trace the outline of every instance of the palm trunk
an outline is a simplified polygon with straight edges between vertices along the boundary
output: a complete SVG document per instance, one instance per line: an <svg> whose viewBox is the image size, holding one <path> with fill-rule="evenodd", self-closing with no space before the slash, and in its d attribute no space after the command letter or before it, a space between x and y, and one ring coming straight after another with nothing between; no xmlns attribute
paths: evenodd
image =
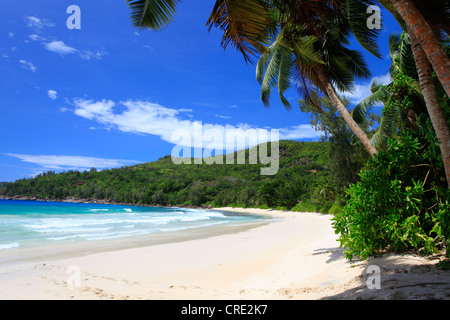
<svg viewBox="0 0 450 320"><path fill-rule="evenodd" d="M443 48L441 44L426 20L414 4L412 0L390 0L391 4L393 5L404 21L408 29L416 38L426 55L442 85L447 94L450 96L450 59Z"/></svg>
<svg viewBox="0 0 450 320"><path fill-rule="evenodd" d="M408 32L410 37L411 45L415 60L420 83L423 95L426 103L427 109L438 139L443 160L448 188L450 188L450 133L444 112L441 106L433 79L432 72L433 70L421 46L417 39L408 27Z"/></svg>
<svg viewBox="0 0 450 320"><path fill-rule="evenodd" d="M349 126L353 133L358 137L372 157L378 153L377 151L366 134L353 119L353 118L349 112L343 104L339 98L332 84L328 81L322 81L325 86L327 95L338 110L340 114L344 119Z"/></svg>

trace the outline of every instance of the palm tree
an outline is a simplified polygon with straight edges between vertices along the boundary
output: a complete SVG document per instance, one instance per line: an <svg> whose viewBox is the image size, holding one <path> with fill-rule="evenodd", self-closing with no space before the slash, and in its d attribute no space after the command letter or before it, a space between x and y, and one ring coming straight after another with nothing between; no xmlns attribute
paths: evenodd
<svg viewBox="0 0 450 320"><path fill-rule="evenodd" d="M132 11L131 18L134 27L142 28L147 28L155 30L160 30L167 26L171 22L173 21L176 10L176 6L180 0L127 0L126 2L129 6Z"/></svg>
<svg viewBox="0 0 450 320"><path fill-rule="evenodd" d="M402 19L405 26L410 36L415 38L424 51L443 87L450 97L450 59L442 46L436 33L436 29L440 29L449 32L450 28L450 5L448 1L442 0L389 0L391 5Z"/></svg>
<svg viewBox="0 0 450 320"><path fill-rule="evenodd" d="M398 108L391 108L384 111L382 115L378 129L374 134L371 139L372 144L379 150L387 150L387 142L389 139L394 137L398 127L398 124L401 118L400 111ZM365 122L368 114L373 107L379 103L387 104L391 93L387 90L388 86L380 84L376 81L372 82L371 90L372 94L367 97L358 104L355 107L352 112L352 116L357 123L361 124Z"/></svg>
<svg viewBox="0 0 450 320"><path fill-rule="evenodd" d="M413 78L417 74L415 66L408 34L404 33L402 36L395 34L390 35L389 40L389 49L392 62L390 70L391 79L399 75L406 75L412 83L416 97L415 101L422 105L420 102L423 98L419 82ZM416 110L406 110L399 108L395 105L391 105L390 108L384 109L378 129L372 137L371 140L377 149L382 150L386 150L387 146L387 141L391 138L395 137L398 127L408 126L415 127L415 114L419 111L420 107L416 105ZM371 87L372 94L361 101L352 111L352 116L358 124L362 124L366 119L368 114L376 105L380 104L387 105L392 94L391 89L393 83L386 85L381 84L374 80Z"/></svg>
<svg viewBox="0 0 450 320"><path fill-rule="evenodd" d="M377 2L372 0L327 0L323 1L311 0L216 0L214 7L207 22L207 26L220 28L224 33L222 41L222 46L226 47L231 44L242 53L246 61L251 61L251 56L263 51L265 46L269 45L280 26L279 22L303 25L307 25L312 33L317 35L317 30L314 24L319 20L326 21L335 17L337 11L343 13L350 23L347 27L351 29L355 37L363 47L378 57L381 57L375 40L380 30L370 30L366 28L367 15L365 14L367 7ZM182 0L125 0L131 10L131 18L133 26L140 29L147 28L154 30L161 30L174 20L177 5Z"/></svg>
<svg viewBox="0 0 450 320"><path fill-rule="evenodd" d="M410 34L411 39L412 49L413 50L423 95L426 102L429 115L437 136L443 160L448 188L450 189L450 132L445 114L441 106L433 78L433 70L422 47L419 45L418 41L413 33ZM447 74L450 74L450 69L448 69Z"/></svg>
<svg viewBox="0 0 450 320"><path fill-rule="evenodd" d="M221 45L225 48L230 44L243 54L245 61L252 62L251 57L257 54L259 50L263 50L264 46L269 44L272 37L275 33L277 26L277 18L275 13L270 5L269 1L257 0L216 0L213 10L207 22L209 29L216 27L221 29L224 33ZM131 10L131 18L133 26L141 29L145 28L155 30L162 30L173 20L176 13L176 7L180 0L125 0Z"/></svg>
<svg viewBox="0 0 450 320"><path fill-rule="evenodd" d="M321 1L313 0L274 0L272 3L279 13L279 18L284 24L288 24L300 26L303 25L308 27L306 31L318 38L321 32L317 27L317 21L324 22L333 20L337 15L341 15L348 23L342 31L345 33L351 30L356 40L367 50L376 56L380 58L380 55L376 40L380 30L374 29L372 30L367 28L367 8L377 3L376 1L368 0L325 0Z"/></svg>
<svg viewBox="0 0 450 320"><path fill-rule="evenodd" d="M420 84L429 114L438 139L443 159L448 187L450 189L450 132L443 109L441 107L432 75L433 69L438 77L445 91L450 95L450 60L439 40L437 36L442 30L448 33L450 32L450 2L441 0L427 0L429 1L417 0L413 1L407 0L380 0L384 7L390 11L399 23L403 30L409 34Z"/></svg>
<svg viewBox="0 0 450 320"><path fill-rule="evenodd" d="M256 77L261 86L261 98L265 106L269 106L270 95L273 87L277 86L281 101L287 109L291 107L284 94L291 84L295 80L301 93L308 102L320 109L320 105L316 101L318 97L315 93L317 89L328 96L353 132L360 140L370 154L374 156L377 151L366 134L354 120L349 112L339 98L334 85L341 91L348 91L352 89L354 76L367 77L371 74L358 51L347 49L343 44L346 35L342 31L342 24L347 23L338 16L325 23L329 35L320 34L322 40L306 33L310 31L306 25L301 27L288 24L282 29L277 38L259 60L257 66ZM316 22L317 30L322 28ZM295 28L294 32L288 28Z"/></svg>
<svg viewBox="0 0 450 320"><path fill-rule="evenodd" d="M330 43L329 49L321 52L321 60L325 54L324 64L316 60L314 64L302 63L301 59L305 57L294 52L297 58L295 71L306 85L308 81L316 86L331 99L345 120L373 157L377 152L364 132L356 123L338 97L333 82L340 90L348 90L351 86L354 74L359 75L367 75L368 71L366 67L359 63L352 60L353 58L361 60L356 51L345 48L342 44L347 44L350 29L358 30L359 23L349 23L350 11L346 0L317 1L313 0L274 0L270 1L258 0L217 0L207 24L211 27L218 27L224 32L222 46L226 47L230 44L234 45L244 56L246 61L250 61L250 57L258 52L266 52L266 47L280 28L287 30L289 34L284 34L283 39L294 37L298 38L298 50L303 50L302 41L311 42L314 36L321 43ZM132 20L135 27L160 30L173 20L178 0L126 0L132 11ZM376 45L373 39L374 35L369 32L355 32L355 36L362 45L377 55ZM342 51L338 56L331 52L331 41L324 40L333 38L338 39L336 44ZM286 65L282 64L282 70L291 70L288 60L284 59ZM297 37L298 32L303 32L308 38ZM360 21L362 16L355 14L355 21ZM358 1L349 1L354 6L358 6ZM338 22L342 30L335 27L334 22ZM339 64L343 64L351 70L345 70ZM285 87L288 85L285 81L281 86ZM285 25L294 26L284 29ZM297 21L304 21L300 25Z"/></svg>
<svg viewBox="0 0 450 320"><path fill-rule="evenodd" d="M413 91L415 98L415 110L403 111L396 108L390 108L382 117L379 129L371 140L378 149L385 149L387 140L395 135L398 124L402 124L401 120L407 118L409 122L404 125L414 126L415 117L413 116L418 112L428 112L436 132L443 157L444 167L448 184L450 185L449 174L450 173L448 159L444 156L449 153L450 147L449 145L450 137L445 135L448 130L448 123L437 93L432 73L432 69L419 45L409 34L403 33L402 37L394 34L390 36L389 42L392 64L390 73L393 79L398 74L404 74L409 77L414 89ZM365 118L370 109L377 103L382 103L386 105L391 95L389 88L393 85L380 85L375 82L372 85L372 94L359 103L353 110L352 115L357 123L361 123ZM416 61L426 65L421 68L416 68ZM419 70L426 71L425 73L420 73ZM421 60L417 59L421 56Z"/></svg>

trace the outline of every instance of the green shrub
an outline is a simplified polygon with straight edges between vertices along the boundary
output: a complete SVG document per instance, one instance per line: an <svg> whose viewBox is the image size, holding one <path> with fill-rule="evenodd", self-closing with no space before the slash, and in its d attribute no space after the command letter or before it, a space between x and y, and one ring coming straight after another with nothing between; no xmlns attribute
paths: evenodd
<svg viewBox="0 0 450 320"><path fill-rule="evenodd" d="M345 249L346 258L351 259L355 256L365 259L379 251L389 249L396 251L413 248L425 253L437 252L436 243L442 241L444 236L448 236L448 213L450 208L446 198L448 191L444 188L439 188L441 173L435 163L442 163L428 158L430 148L435 148L434 144L419 144L419 139L402 134L400 141L390 140L388 146L388 150L380 153L368 162L366 169L361 172L359 182L350 186L347 191L349 199L345 207L333 217L333 224L336 233L340 235L339 241Z"/></svg>
<svg viewBox="0 0 450 320"><path fill-rule="evenodd" d="M329 214L335 215L340 213L343 207L337 200L336 202L334 202L330 209L328 211Z"/></svg>
<svg viewBox="0 0 450 320"><path fill-rule="evenodd" d="M316 206L309 201L308 199L297 204L291 210L291 211L300 212L317 212L319 211Z"/></svg>

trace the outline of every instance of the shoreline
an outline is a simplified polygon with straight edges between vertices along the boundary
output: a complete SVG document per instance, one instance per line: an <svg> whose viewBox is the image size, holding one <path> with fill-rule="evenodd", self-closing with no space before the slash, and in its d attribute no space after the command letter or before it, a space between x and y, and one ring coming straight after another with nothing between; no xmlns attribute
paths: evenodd
<svg viewBox="0 0 450 320"><path fill-rule="evenodd" d="M68 258L98 253L143 247L169 243L174 243L217 236L225 234L231 234L241 232L273 222L269 215L263 213L259 214L242 212L238 210L231 210L209 209L201 207L192 208L187 209L219 211L226 214L231 212L255 215L262 217L255 221L251 221L241 222L237 224L214 226L200 226L179 230L149 233L144 235L125 236L107 239L62 242L50 244L33 245L24 247L13 247L9 249L0 250L0 265L6 265L30 261L39 262L50 259L55 259ZM135 206L131 204L119 204L84 202L82 198L77 201L39 200L45 202L80 203L131 206ZM10 199L17 201L38 201L31 199ZM161 208L182 208L180 207L157 206ZM154 208L156 206L145 206Z"/></svg>
<svg viewBox="0 0 450 320"><path fill-rule="evenodd" d="M147 247L164 244L176 243L241 232L267 224L272 222L270 220L262 221L250 222L238 225L222 226L207 226L181 230L152 233L145 235L126 236L117 238L77 242L70 242L21 248L23 247L0 250L0 265L5 266L24 263L39 263L51 260L68 259L91 255L137 248Z"/></svg>
<svg viewBox="0 0 450 320"><path fill-rule="evenodd" d="M121 202L117 202L109 199L85 199L73 197L67 197L63 199L42 198L35 196L8 196L0 195L0 200L30 201L50 202L73 203L99 204L110 205L133 206L140 207L153 207L176 208L180 208L203 209L211 209L214 207L207 205L194 206L192 205L175 205L169 204L165 206L161 205L141 204Z"/></svg>
<svg viewBox="0 0 450 320"><path fill-rule="evenodd" d="M148 244L71 256L49 256L39 261L24 261L0 266L0 299L29 299L58 300L85 299L89 300L104 299L110 300L143 299L166 300L218 300L222 299L237 300L269 300L362 299L450 299L450 272L435 269L436 259L407 255L389 254L364 261L346 261L331 225L330 215L281 211L267 209L213 208L212 210L268 215L275 218L266 224L222 234L213 229L207 237L189 237L180 241ZM370 290L367 285L367 269L369 265L379 266L381 271L381 290Z"/></svg>

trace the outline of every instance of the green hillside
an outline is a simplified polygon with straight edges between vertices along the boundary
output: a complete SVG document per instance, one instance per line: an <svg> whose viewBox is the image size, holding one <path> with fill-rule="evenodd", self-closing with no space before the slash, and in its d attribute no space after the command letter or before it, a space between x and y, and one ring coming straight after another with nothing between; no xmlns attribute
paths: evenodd
<svg viewBox="0 0 450 320"><path fill-rule="evenodd" d="M222 164L173 164L170 155L153 162L132 166L100 171L93 169L84 172L70 171L57 174L51 171L32 178L22 179L12 183L6 183L0 193L4 196L33 196L44 199L61 199L70 198L106 200L111 202L153 205L194 205L261 207L278 207L328 211L331 204L321 192L330 173L328 165L328 157L330 146L329 142L310 142L280 141L280 167L278 173L272 176L264 176L260 174L261 164L248 164L249 150L246 150L246 164ZM255 147L249 151L255 151Z"/></svg>

